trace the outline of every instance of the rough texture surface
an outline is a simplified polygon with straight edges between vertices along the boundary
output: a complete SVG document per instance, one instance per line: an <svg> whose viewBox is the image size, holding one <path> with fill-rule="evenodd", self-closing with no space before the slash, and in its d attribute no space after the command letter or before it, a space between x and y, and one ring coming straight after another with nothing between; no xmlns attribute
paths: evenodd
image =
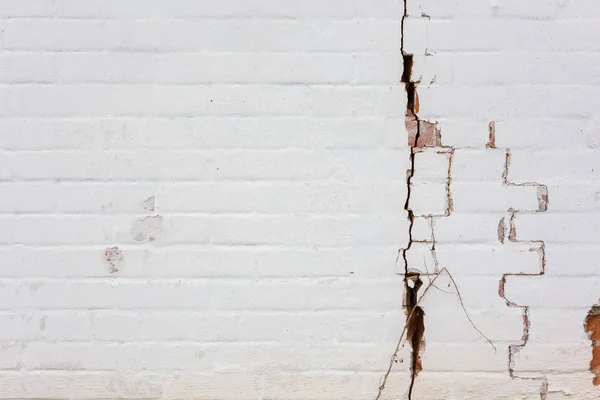
<svg viewBox="0 0 600 400"><path fill-rule="evenodd" d="M355 0L0 0L0 399L315 400L362 400L375 398L389 364L392 368L380 400L600 399L598 328L594 307L600 299L600 48L597 38L600 2L593 0ZM419 311L396 357L389 360L407 320L407 309ZM402 63L411 55L410 75Z"/></svg>

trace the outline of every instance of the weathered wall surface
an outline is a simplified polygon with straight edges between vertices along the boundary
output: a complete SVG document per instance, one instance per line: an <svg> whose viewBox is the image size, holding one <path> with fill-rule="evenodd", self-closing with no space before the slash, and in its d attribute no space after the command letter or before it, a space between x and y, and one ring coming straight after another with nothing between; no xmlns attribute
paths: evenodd
<svg viewBox="0 0 600 400"><path fill-rule="evenodd" d="M590 0L413 0L307 0L302 2L265 0L1 0L0 9L0 399L228 399L333 400L396 399L599 399L600 347L598 309L600 290L600 47L597 37L600 3ZM405 325L409 325L398 354L389 361Z"/></svg>

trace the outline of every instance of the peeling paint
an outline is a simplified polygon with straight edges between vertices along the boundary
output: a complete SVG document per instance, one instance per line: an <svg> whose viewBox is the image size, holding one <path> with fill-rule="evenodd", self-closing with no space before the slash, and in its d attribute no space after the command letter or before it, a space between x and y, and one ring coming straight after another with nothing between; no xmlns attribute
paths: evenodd
<svg viewBox="0 0 600 400"><path fill-rule="evenodd" d="M504 244L504 239L506 236L506 230L505 219L504 217L499 221L497 231L498 237L498 241L503 244Z"/></svg>
<svg viewBox="0 0 600 400"><path fill-rule="evenodd" d="M509 212L511 212L511 216L509 221L510 227L509 231L509 235L508 237L511 242L517 242L517 235L516 226L514 222L516 215L516 211L512 210L514 209L509 209Z"/></svg>
<svg viewBox="0 0 600 400"><path fill-rule="evenodd" d="M131 234L134 240L138 242L152 242L158 239L164 235L165 228L164 225L164 218L159 215L151 216L139 219L135 221L131 229Z"/></svg>
<svg viewBox="0 0 600 400"><path fill-rule="evenodd" d="M151 212L154 212L155 210L155 198L156 197L152 196L142 202L144 210Z"/></svg>

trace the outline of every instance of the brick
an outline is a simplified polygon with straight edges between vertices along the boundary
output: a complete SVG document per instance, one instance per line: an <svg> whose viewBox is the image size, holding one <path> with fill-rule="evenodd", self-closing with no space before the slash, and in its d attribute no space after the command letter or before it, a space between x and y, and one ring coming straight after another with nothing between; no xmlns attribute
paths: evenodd
<svg viewBox="0 0 600 400"><path fill-rule="evenodd" d="M51 19L38 20L24 19L7 21L5 28L4 42L6 49L35 50L64 50L78 51L87 50L185 52L241 52L251 47L254 51L272 52L295 51L335 51L339 52L366 51L390 51L398 42L399 20L382 20L333 21L326 24L308 20L264 20L252 19L206 20L199 24L193 21L177 20L167 21L137 20ZM256 34L265 35L265 40L255 41ZM34 32L44 32L43 37L37 37ZM339 39L349 37L354 40L344 42Z"/></svg>
<svg viewBox="0 0 600 400"><path fill-rule="evenodd" d="M349 4L341 0L329 1L325 2L312 0L299 4L281 4L263 0L255 0L242 3L230 0L224 1L217 7L211 7L210 1L201 1L191 2L184 0L177 0L165 2L159 0L147 1L132 1L125 3L115 0L97 0L91 1L84 5L74 0L59 0L54 4L58 15L62 17L79 18L149 18L158 15L166 19L186 19L213 18L247 17L278 18L316 18L326 17L332 19L350 19L360 17L388 19L398 20L402 13L402 8L398 3L388 0L374 5L368 2L360 1Z"/></svg>
<svg viewBox="0 0 600 400"><path fill-rule="evenodd" d="M438 399L597 399L596 350L584 325L590 309L599 302L598 172L599 48L595 38L600 7L594 1L436 0L409 1L325 0L287 2L268 0L128 0L0 0L0 354L0 400L19 399L271 399L275 400ZM411 382L411 345L401 347L381 396L376 394L406 320L405 269L422 275L417 300L424 313L424 344L418 353L423 369ZM416 141L417 122L406 118L408 74L419 98L420 141ZM406 54L412 54L412 71L405 70Z"/></svg>
<svg viewBox="0 0 600 400"><path fill-rule="evenodd" d="M393 276L388 279L377 279L354 281L348 278L325 278L314 282L309 279L284 281L224 280L219 281L203 280L188 280L180 283L176 280L162 281L132 280L119 282L107 280L93 281L79 280L18 282L5 280L0 292L0 297L3 301L1 309L60 309L67 308L75 310L116 308L127 309L154 309L163 310L176 309L209 311L218 305L220 310L304 310L327 309L365 309L365 300L371 298L368 304L370 310L389 311L394 309L401 297L401 281ZM72 304L73 295L79 299L77 304ZM291 290L296 294L293 298L287 295Z"/></svg>
<svg viewBox="0 0 600 400"><path fill-rule="evenodd" d="M22 53L9 53L0 56L0 83L6 83L10 84L21 83L38 83L42 84L53 83L57 80L57 70L55 58L52 54Z"/></svg>
<svg viewBox="0 0 600 400"><path fill-rule="evenodd" d="M118 246L124 256L125 267L120 276L128 277L169 278L183 277L188 278L231 278L263 276L272 278L311 277L346 277L353 275L364 277L377 277L381 275L376 265L385 265L391 272L397 252L397 245L389 246L331 247L314 249L293 247L269 248L238 246L207 247L179 246L177 252L168 251L168 247L141 247L137 244ZM9 277L17 275L24 277L54 277L59 278L80 277L106 277L107 273L104 263L106 246L72 247L64 246L59 249L51 247L27 247L3 246L0 257L3 267L1 272L3 277ZM197 265L204 265L201 269Z"/></svg>
<svg viewBox="0 0 600 400"><path fill-rule="evenodd" d="M2 0L0 3L0 16L5 17L49 17L53 15L53 0L25 0L16 2L11 0Z"/></svg>
<svg viewBox="0 0 600 400"><path fill-rule="evenodd" d="M351 117L324 119L319 118L274 116L263 118L259 116L247 117L224 116L214 117L175 118L171 119L150 117L141 119L133 118L25 119L0 119L0 126L4 133L0 138L3 148L15 150L88 149L163 149L167 145L169 149L219 149L234 148L255 149L299 148L308 149L328 149L341 148L370 149L378 147L383 143L384 134L388 141L399 138L398 131L404 124L403 118L387 119L371 117L358 120ZM167 133L171 139L166 145L163 140ZM406 148L406 140L402 140L401 147ZM209 131L211 135L202 134Z"/></svg>
<svg viewBox="0 0 600 400"><path fill-rule="evenodd" d="M35 115L46 117L80 117L119 116L139 117L148 116L175 117L187 117L201 115L217 115L250 116L258 114L287 116L310 115L321 117L373 116L388 117L394 115L398 106L402 102L400 89L393 90L383 87L372 89L361 87L310 87L294 85L275 86L229 85L224 86L142 85L131 87L124 85L108 85L83 85L37 86L18 86L0 88L0 93L6 103L2 108L2 116L25 117ZM250 101L256 98L263 98L261 102ZM374 105L379 105L376 113Z"/></svg>

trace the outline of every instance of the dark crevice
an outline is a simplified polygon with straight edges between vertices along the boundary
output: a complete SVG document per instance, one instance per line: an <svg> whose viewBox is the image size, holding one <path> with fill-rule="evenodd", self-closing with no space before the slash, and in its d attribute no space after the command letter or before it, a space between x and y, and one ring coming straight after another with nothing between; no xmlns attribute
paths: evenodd
<svg viewBox="0 0 600 400"><path fill-rule="evenodd" d="M412 246L413 240L412 232L415 218L414 214L410 207L412 180L415 173L415 157L420 135L420 125L417 113L417 103L416 84L412 80L413 55L402 52L404 64L402 78L407 95L407 102L406 117L417 121L417 129L414 142L410 152L410 166L408 170L406 179L407 187L407 195L404 207L409 221L408 243L402 254L404 265L405 310L407 317L406 323L407 340L411 346L411 362L410 366L411 378L408 395L408 399L412 400L412 394L417 375L422 369L421 359L419 354L423 340L424 330L424 311L418 304L418 293L423 284L418 272L409 272L407 253Z"/></svg>
<svg viewBox="0 0 600 400"><path fill-rule="evenodd" d="M416 272L410 272L405 275L405 306L407 315L406 328L407 339L411 346L411 365L410 363L411 379L408 394L408 400L412 399L412 394L416 378L418 374L422 369L422 364L420 356L420 350L423 342L424 330L424 311L418 304L418 293L424 282L420 278L420 274Z"/></svg>
<svg viewBox="0 0 600 400"><path fill-rule="evenodd" d="M413 55L406 52L404 48L404 34L405 20L408 16L407 0L404 0L404 10L401 22L401 52L403 59L403 68L401 82L404 83L407 96L406 119L416 121L416 133L414 142L411 146L409 168L406 176L407 194L404 206L409 223L408 234L408 242L406 248L402 250L402 258L404 262L404 288L405 292L404 305L406 316L406 338L411 346L411 362L410 366L411 378L408 395L408 399L411 400L416 377L422 367L419 353L423 341L424 329L424 312L418 304L418 292L422 288L423 283L418 272L409 272L407 253L412 246L413 240L412 232L415 218L414 214L410 207L412 179L415 173L415 153L419 142L421 125L417 115L418 111L418 96L416 90L416 84L412 79Z"/></svg>

